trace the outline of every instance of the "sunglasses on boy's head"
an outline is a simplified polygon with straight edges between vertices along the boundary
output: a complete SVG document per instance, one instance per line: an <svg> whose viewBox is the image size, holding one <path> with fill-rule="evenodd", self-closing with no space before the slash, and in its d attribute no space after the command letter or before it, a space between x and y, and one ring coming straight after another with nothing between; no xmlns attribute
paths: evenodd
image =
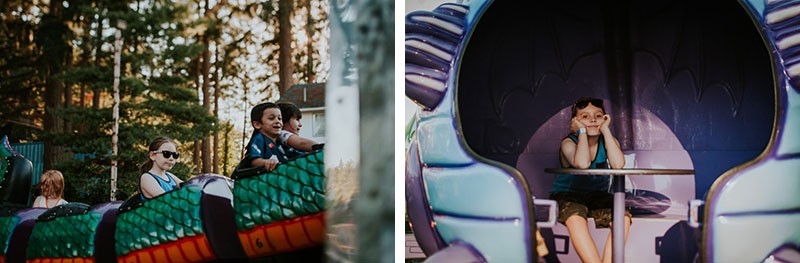
<svg viewBox="0 0 800 263"><path fill-rule="evenodd" d="M597 107L603 108L603 100L599 99L590 99L588 100L581 100L576 102L575 105L578 109L583 109L587 107L589 103Z"/></svg>
<svg viewBox="0 0 800 263"><path fill-rule="evenodd" d="M162 154L164 158L170 158L170 156L174 156L174 159L178 159L180 156L181 155L177 152L175 152L164 150L162 151L151 151L151 153L160 153Z"/></svg>

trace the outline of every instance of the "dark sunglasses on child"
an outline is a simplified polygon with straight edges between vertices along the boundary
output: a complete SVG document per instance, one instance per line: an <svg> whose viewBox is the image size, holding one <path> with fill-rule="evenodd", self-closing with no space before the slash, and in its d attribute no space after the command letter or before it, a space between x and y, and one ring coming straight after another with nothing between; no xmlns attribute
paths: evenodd
<svg viewBox="0 0 800 263"><path fill-rule="evenodd" d="M175 152L164 150L162 151L153 151L150 153L160 153L162 154L164 158L170 158L170 156L174 156L174 159L178 159L180 156L181 155L177 152Z"/></svg>
<svg viewBox="0 0 800 263"><path fill-rule="evenodd" d="M580 100L575 103L575 106L579 109L583 109L587 107L589 103L590 103L595 106L601 108L603 107L603 100L601 99L587 99L583 100Z"/></svg>

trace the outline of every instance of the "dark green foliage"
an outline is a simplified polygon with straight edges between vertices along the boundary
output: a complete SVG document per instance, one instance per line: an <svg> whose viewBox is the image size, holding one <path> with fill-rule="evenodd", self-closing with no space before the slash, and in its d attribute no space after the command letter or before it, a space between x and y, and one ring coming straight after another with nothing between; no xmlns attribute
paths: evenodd
<svg viewBox="0 0 800 263"><path fill-rule="evenodd" d="M39 51L35 48L35 42L31 38L37 26L32 20L18 17L14 19L5 19L11 16L12 10L24 14L30 13L34 5L32 1L16 1L15 6L7 6L4 0L0 7L0 16L4 17L3 22L0 26L0 132L5 135L9 135L12 142L16 142L20 138L35 138L35 129L30 126L34 123L27 119L18 117L22 115L32 115L41 114L41 110L35 107L22 107L18 105L29 105L36 106L37 99L41 98L43 89L35 60Z"/></svg>
<svg viewBox="0 0 800 263"><path fill-rule="evenodd" d="M0 132L10 135L12 141L46 141L64 152L62 157L55 159L50 169L59 169L65 176L65 189L64 198L71 202L94 204L109 202L111 162L117 160L117 200L126 198L138 191L139 165L145 161L147 144L156 136L164 135L175 139L180 146L208 136L213 132L218 120L207 112L200 104L191 73L194 69L191 61L199 55L202 49L185 30L205 21L193 20L187 5L164 0L152 1L146 5L133 1L89 1L69 0L53 4L43 12L25 1L11 2L0 7L3 19L0 29ZM47 106L47 112L65 123L60 127L40 127L45 111L44 99L47 81L57 81L72 89L73 96L80 95L78 91L81 87L87 95L103 97L100 105L92 105L91 97L84 100L84 105L61 105L57 107ZM113 157L111 140L113 127L112 109L114 56L113 48L115 28L119 20L127 21L127 26L122 32L123 44L120 86L119 123L117 155ZM180 159L171 172L184 179L189 178L195 165L191 163L191 157L184 146L184 158ZM176 38L183 38L185 43L174 43ZM101 31L96 27L101 20L104 25Z"/></svg>
<svg viewBox="0 0 800 263"><path fill-rule="evenodd" d="M73 37L68 27L58 17L48 14L42 17L39 29L35 33L36 44L41 47L41 56L38 57L38 64L52 72L41 72L44 74L61 72L64 57L71 51L71 47L68 42Z"/></svg>

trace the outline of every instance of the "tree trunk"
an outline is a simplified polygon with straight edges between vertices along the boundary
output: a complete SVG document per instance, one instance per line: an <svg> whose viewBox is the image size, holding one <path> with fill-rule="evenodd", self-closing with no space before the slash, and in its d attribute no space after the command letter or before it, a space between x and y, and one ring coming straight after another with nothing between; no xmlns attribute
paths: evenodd
<svg viewBox="0 0 800 263"><path fill-rule="evenodd" d="M193 162L197 168L197 172L200 173L202 170L201 154L202 152L202 140L194 140ZM195 62L195 75L194 73L196 90L198 91L198 97L202 92L201 76L202 72L202 63L201 58L199 55Z"/></svg>
<svg viewBox="0 0 800 263"><path fill-rule="evenodd" d="M202 69L201 73L203 81L202 85L203 103L204 109L210 114L212 114L211 108L210 87L209 70L210 72L210 51L208 35L203 35L203 42L204 47ZM204 136L202 143L202 173L210 173L212 164L211 161L211 141L210 136Z"/></svg>
<svg viewBox="0 0 800 263"><path fill-rule="evenodd" d="M62 82L56 77L61 71L66 60L66 51L62 47L63 35L51 35L44 37L42 49L49 50L44 56L52 56L45 59L45 67L46 72L44 97L45 101L44 129L52 133L59 133L63 131L63 119L55 115L54 111L61 109L63 105L62 101L64 93L64 87ZM43 161L44 169L52 169L53 165L63 159L64 151L63 147L58 146L51 141L53 140L47 137L44 141L44 155ZM61 12L62 6L60 2L50 3L50 13L53 17L46 22L42 21L42 28L46 27L48 31L52 31L66 33L62 28L67 26L63 24Z"/></svg>
<svg viewBox="0 0 800 263"><path fill-rule="evenodd" d="M243 123L244 127L242 133L242 143L240 148L240 152L239 159L243 159L246 149L247 131L251 126L252 120L248 120L249 114L248 115L250 105L248 99L248 86L249 82L247 79L248 74L245 71L245 77L242 81L243 83L242 87L243 91L243 103L245 107L243 114Z"/></svg>
<svg viewBox="0 0 800 263"><path fill-rule="evenodd" d="M309 40L306 45L307 53L307 62L306 67L307 83L314 83L316 77L314 69L314 51L313 42L315 20L311 15L311 0L305 0L306 8L308 13L307 16L306 33Z"/></svg>
<svg viewBox="0 0 800 263"><path fill-rule="evenodd" d="M46 79L44 129L53 133L57 133L63 130L63 119L55 115L52 111L62 108L63 83L56 79L56 72L49 72ZM48 137L44 141L44 169L52 169L53 165L54 164L63 160L64 152L63 147L57 146Z"/></svg>
<svg viewBox="0 0 800 263"><path fill-rule="evenodd" d="M202 140L195 140L194 143L193 159L193 163L197 166L198 172L199 173L201 173L200 168L201 170L201 156Z"/></svg>
<svg viewBox="0 0 800 263"><path fill-rule="evenodd" d="M231 141L230 140L232 128L232 124L231 126L230 123L226 123L224 132L222 149L223 147L222 157L223 155L222 162L222 171L223 173L227 173L229 161L230 151L230 145Z"/></svg>
<svg viewBox="0 0 800 263"><path fill-rule="evenodd" d="M103 17L101 16L102 12L98 12L99 17L97 21L98 23L95 45L95 62L94 64L97 69L100 69L101 65L101 57L103 57L101 47L103 43L103 37L102 39L103 31L103 27L102 25ZM96 86L93 90L92 107L99 110L101 101L101 94L102 92L101 88ZM102 10L99 0L97 6L98 10Z"/></svg>
<svg viewBox="0 0 800 263"><path fill-rule="evenodd" d="M202 88L203 100L203 106L209 115L216 116L212 110L211 105L210 82L209 74L210 74L210 41L209 29L206 29L206 31L202 37L202 41L204 46L202 70L201 69L203 82ZM213 171L218 171L216 160L212 164L212 141L217 141L210 135L203 138L202 151L202 173L210 173ZM214 8L210 8L210 1L205 1L205 9L204 16L211 21L216 19L216 14L221 7L226 4L226 0L222 0L215 4Z"/></svg>
<svg viewBox="0 0 800 263"><path fill-rule="evenodd" d="M66 83L64 86L64 109L68 109L72 107L72 102L73 96L72 83ZM62 132L68 132L68 133L72 131L72 124L69 119L64 119L63 129Z"/></svg>
<svg viewBox="0 0 800 263"><path fill-rule="evenodd" d="M279 0L278 20L279 22L279 85L278 85L280 94L284 94L293 84L293 77L294 67L292 57L292 49L291 45L292 41L292 33L291 16L293 8L293 0Z"/></svg>
<svg viewBox="0 0 800 263"><path fill-rule="evenodd" d="M84 26L84 32L82 42L83 47L81 49L82 52L79 64L80 68L85 68L89 65L92 39L90 32L92 23L94 22L93 15L88 15L85 21ZM79 103L78 107L82 108L86 107L86 102L85 100L87 84L85 83L81 83L79 93ZM83 127L79 127L79 131L83 133Z"/></svg>
<svg viewBox="0 0 800 263"><path fill-rule="evenodd" d="M73 84L71 80L64 83L63 96L64 94L64 102L63 107L66 109L72 108L73 92L72 88ZM64 67L64 71L68 70L71 66L73 57L73 53L70 48L70 51L66 55ZM67 119L63 119L63 130L60 132L68 132L68 133L72 131L72 126L71 122Z"/></svg>
<svg viewBox="0 0 800 263"><path fill-rule="evenodd" d="M85 102L86 90L86 85L81 85L80 88L80 95L79 106L80 108L84 108L86 106Z"/></svg>

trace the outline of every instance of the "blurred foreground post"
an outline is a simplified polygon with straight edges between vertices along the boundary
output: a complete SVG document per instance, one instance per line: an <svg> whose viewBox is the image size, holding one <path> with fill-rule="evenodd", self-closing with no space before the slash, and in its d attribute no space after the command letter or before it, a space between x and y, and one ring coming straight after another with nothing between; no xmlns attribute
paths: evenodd
<svg viewBox="0 0 800 263"><path fill-rule="evenodd" d="M326 89L326 133L325 160L327 181L326 228L328 235L326 242L326 259L331 262L394 262L394 77L394 0L369 0L365 1L331 1L330 23L331 27L331 72Z"/></svg>
<svg viewBox="0 0 800 263"><path fill-rule="evenodd" d="M394 0L373 0L371 1L356 1L356 13L361 14L355 23L355 35L357 48L356 57L359 78L361 153L359 175L359 190L358 201L355 205L355 213L357 221L357 244L358 249L357 262L394 262L394 144L394 82Z"/></svg>
<svg viewBox="0 0 800 263"><path fill-rule="evenodd" d="M331 65L329 78L327 83L325 103L326 107L325 121L326 133L325 157L326 183L326 230L328 237L325 250L327 262L355 262L356 256L361 248L357 246L358 234L356 224L362 220L356 218L354 210L357 200L359 188L358 173L361 138L359 128L359 90L358 83L359 77L356 67L356 50L354 22L361 13L355 10L352 1L332 1L329 16L331 30L330 43Z"/></svg>

